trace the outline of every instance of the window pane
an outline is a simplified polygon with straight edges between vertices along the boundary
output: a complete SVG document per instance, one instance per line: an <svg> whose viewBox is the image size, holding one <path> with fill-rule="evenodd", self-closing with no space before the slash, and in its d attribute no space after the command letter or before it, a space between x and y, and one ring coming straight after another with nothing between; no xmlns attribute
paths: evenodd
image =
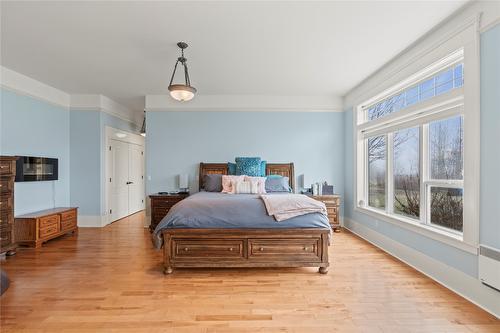
<svg viewBox="0 0 500 333"><path fill-rule="evenodd" d="M432 179L450 179L459 180L463 179L463 117L460 116L439 121L431 122L429 126L430 163L430 174Z"/></svg>
<svg viewBox="0 0 500 333"><path fill-rule="evenodd" d="M404 92L400 94L395 96L394 95L394 100L393 111L398 111L404 108L405 106L405 94Z"/></svg>
<svg viewBox="0 0 500 333"><path fill-rule="evenodd" d="M446 93L456 88L463 86L463 64L456 64L443 69L443 71L418 83L414 86L407 88L401 92L385 99L370 107L367 111L368 117L368 121L377 119L392 113L403 109L414 104L430 99L438 95Z"/></svg>
<svg viewBox="0 0 500 333"><path fill-rule="evenodd" d="M453 71L450 67L450 69L444 72L437 75L435 85L436 83L436 95L446 92L452 89L453 89Z"/></svg>
<svg viewBox="0 0 500 333"><path fill-rule="evenodd" d="M434 78L432 78L423 82L419 85L420 89L420 101L421 101L425 100L434 96Z"/></svg>
<svg viewBox="0 0 500 333"><path fill-rule="evenodd" d="M392 112L394 107L394 102L393 98L389 98L389 99L383 101L375 105L368 110L368 119L371 120L377 119L388 114Z"/></svg>
<svg viewBox="0 0 500 333"><path fill-rule="evenodd" d="M368 205L372 207L383 209L385 208L385 189L386 167L386 140L384 136L379 136L368 139L368 163L369 161L368 172L369 187L368 191L369 199Z"/></svg>
<svg viewBox="0 0 500 333"><path fill-rule="evenodd" d="M454 84L455 88L460 87L463 85L463 64L459 64L455 66L454 73Z"/></svg>
<svg viewBox="0 0 500 333"><path fill-rule="evenodd" d="M399 131L394 133L394 161L393 165L394 171L394 212L403 215L413 218L419 218L420 214L420 189L419 166L419 128L412 128Z"/></svg>
<svg viewBox="0 0 500 333"><path fill-rule="evenodd" d="M431 187L431 223L440 226L458 231L463 231L463 189L459 188Z"/></svg>
<svg viewBox="0 0 500 333"><path fill-rule="evenodd" d="M409 88L406 92L406 105L408 106L416 103L417 101L418 103L418 86L414 86L416 87Z"/></svg>

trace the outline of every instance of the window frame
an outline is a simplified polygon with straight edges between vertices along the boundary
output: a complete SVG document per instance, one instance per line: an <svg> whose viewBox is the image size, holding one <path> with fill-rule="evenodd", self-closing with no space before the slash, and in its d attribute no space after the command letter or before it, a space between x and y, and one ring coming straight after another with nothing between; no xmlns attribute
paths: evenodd
<svg viewBox="0 0 500 333"><path fill-rule="evenodd" d="M423 68L415 68L414 74L354 108L353 129L355 151L354 156L355 173L354 178L354 210L367 214L377 219L392 223L471 253L477 254L479 227L479 81L479 63L477 38L473 38L472 42L448 47L448 55L439 59L438 52L434 62ZM393 213L393 141L387 138L398 129L412 128L419 127L420 207L420 220ZM464 168L463 180L436 180L429 179L430 170L425 170L429 163L428 139L429 125L431 121L446 119L458 115L464 116L463 126L464 136L463 150ZM368 121L368 106L372 106L434 76L459 62L463 63L463 82L461 87L455 87L450 90L374 120ZM458 187L463 189L463 231L459 232L430 223L430 197L426 191L430 191L430 184L442 187ZM386 208L384 211L368 206L368 189L367 136L368 132L371 136L386 135ZM423 219L426 223L420 223Z"/></svg>

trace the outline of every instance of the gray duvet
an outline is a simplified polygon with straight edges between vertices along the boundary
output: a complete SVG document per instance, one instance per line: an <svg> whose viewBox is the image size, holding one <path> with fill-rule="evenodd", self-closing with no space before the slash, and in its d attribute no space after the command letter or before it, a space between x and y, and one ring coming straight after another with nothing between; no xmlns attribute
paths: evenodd
<svg viewBox="0 0 500 333"><path fill-rule="evenodd" d="M263 202L259 195L251 194L240 194L234 195L215 192L200 192L194 194L174 205L158 225L153 233L153 239L156 247L159 248L163 245L162 230L170 228L197 228L201 229L222 228L246 228L250 229L265 228L318 228L331 229L328 218L324 215L319 213L312 213L277 222L273 217L268 215ZM281 195L278 192L274 195Z"/></svg>

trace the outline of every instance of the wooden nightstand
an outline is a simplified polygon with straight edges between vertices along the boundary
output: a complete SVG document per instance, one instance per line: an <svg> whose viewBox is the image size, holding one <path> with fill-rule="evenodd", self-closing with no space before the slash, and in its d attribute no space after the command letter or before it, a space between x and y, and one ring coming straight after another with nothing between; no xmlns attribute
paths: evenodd
<svg viewBox="0 0 500 333"><path fill-rule="evenodd" d="M158 194L150 195L149 197L151 201L151 223L149 227L150 232L153 232L162 219L166 216L172 206L189 196L189 193L182 193L177 194Z"/></svg>
<svg viewBox="0 0 500 333"><path fill-rule="evenodd" d="M311 197L316 200L323 202L326 206L329 220L332 227L335 232L340 232L340 227L341 229L339 216L340 206L340 195L326 195L316 196L312 195Z"/></svg>

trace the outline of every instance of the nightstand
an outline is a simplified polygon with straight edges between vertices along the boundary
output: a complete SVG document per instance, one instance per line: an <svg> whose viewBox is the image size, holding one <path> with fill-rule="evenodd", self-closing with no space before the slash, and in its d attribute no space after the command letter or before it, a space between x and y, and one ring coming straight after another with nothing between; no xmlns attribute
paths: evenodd
<svg viewBox="0 0 500 333"><path fill-rule="evenodd" d="M327 212L330 223L332 227L335 232L340 232L340 227L341 229L339 216L340 206L340 195L310 195L314 199L323 202L327 208Z"/></svg>
<svg viewBox="0 0 500 333"><path fill-rule="evenodd" d="M176 194L158 194L150 195L149 197L151 201L151 223L149 227L150 232L153 232L162 219L166 216L172 206L189 196L189 193L180 193Z"/></svg>

